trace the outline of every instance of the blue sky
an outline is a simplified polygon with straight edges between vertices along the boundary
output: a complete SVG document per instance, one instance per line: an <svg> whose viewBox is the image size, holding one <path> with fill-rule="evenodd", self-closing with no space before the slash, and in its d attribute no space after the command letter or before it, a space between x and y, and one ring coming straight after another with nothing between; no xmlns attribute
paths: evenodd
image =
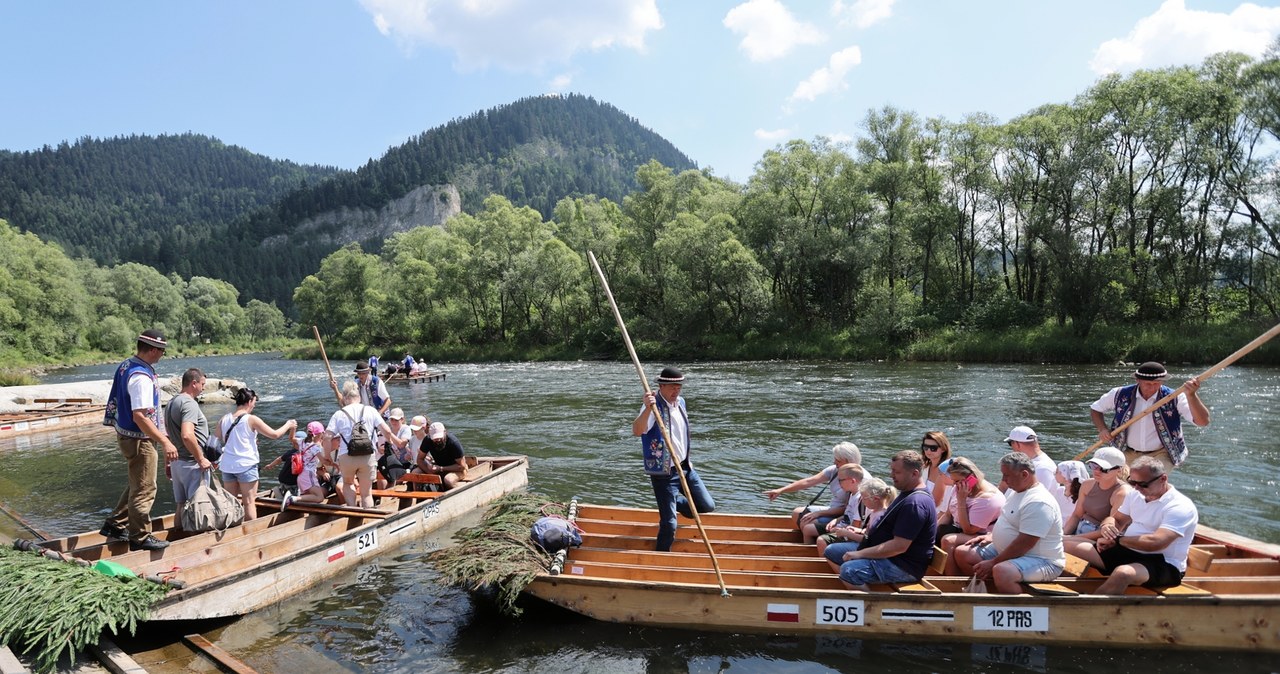
<svg viewBox="0 0 1280 674"><path fill-rule="evenodd" d="M0 149L27 150L87 136L197 132L273 157L354 169L420 132L471 112L551 92L578 92L612 104L668 139L701 166L743 182L764 151L792 138L856 138L867 110L887 105L953 120L981 111L1005 121L1044 103L1069 101L1105 73L1195 63L1224 48L1259 56L1280 32L1280 0L1250 3L1212 0L931 1L915 0L728 1L688 0L225 0L196 2L0 2L0 21L6 36L0 43Z"/></svg>

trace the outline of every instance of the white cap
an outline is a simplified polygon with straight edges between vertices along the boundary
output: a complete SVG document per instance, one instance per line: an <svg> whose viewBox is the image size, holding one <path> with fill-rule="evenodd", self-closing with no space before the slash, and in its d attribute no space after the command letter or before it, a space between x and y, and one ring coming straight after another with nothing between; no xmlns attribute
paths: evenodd
<svg viewBox="0 0 1280 674"><path fill-rule="evenodd" d="M1033 442L1038 439L1034 430L1027 426L1017 426L1012 429L1004 442L1014 441L1019 442Z"/></svg>
<svg viewBox="0 0 1280 674"><path fill-rule="evenodd" d="M433 422L429 428L429 436L433 441L438 440L443 440L446 436L446 430L443 424L439 422Z"/></svg>
<svg viewBox="0 0 1280 674"><path fill-rule="evenodd" d="M416 432L427 426L426 416L418 415L411 419L409 426L411 431Z"/></svg>

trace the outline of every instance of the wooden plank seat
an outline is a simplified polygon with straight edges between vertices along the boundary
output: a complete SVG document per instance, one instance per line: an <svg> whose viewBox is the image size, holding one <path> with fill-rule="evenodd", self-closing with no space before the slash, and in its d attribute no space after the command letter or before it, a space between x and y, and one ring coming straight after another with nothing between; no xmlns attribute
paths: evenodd
<svg viewBox="0 0 1280 674"><path fill-rule="evenodd" d="M446 492L418 491L405 491L386 489L375 489L371 491L371 495L376 498L423 499L430 499L442 497Z"/></svg>

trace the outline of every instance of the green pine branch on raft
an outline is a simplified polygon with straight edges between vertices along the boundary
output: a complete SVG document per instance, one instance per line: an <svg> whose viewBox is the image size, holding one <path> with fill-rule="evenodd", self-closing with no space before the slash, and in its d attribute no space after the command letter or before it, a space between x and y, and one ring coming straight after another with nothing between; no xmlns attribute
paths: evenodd
<svg viewBox="0 0 1280 674"><path fill-rule="evenodd" d="M40 672L52 671L63 654L71 655L98 641L104 629L117 634L122 628L133 634L138 622L146 619L154 602L166 595L167 587L140 578L109 577L90 568L66 562L47 559L37 554L0 546L0 645L13 646L34 659L34 669Z"/></svg>
<svg viewBox="0 0 1280 674"><path fill-rule="evenodd" d="M549 570L552 557L532 542L530 532L533 522L546 515L567 515L567 508L564 504L549 502L533 494L516 492L494 501L482 524L458 531L454 536L457 545L434 552L430 557L449 584L476 591L491 586L497 590L497 605L504 614L517 617L522 611L515 604L520 594L538 574Z"/></svg>

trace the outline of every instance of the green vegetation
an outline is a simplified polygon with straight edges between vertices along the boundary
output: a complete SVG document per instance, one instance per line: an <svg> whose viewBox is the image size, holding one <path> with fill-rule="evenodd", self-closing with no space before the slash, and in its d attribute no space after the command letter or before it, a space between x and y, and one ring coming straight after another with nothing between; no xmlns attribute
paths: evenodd
<svg viewBox="0 0 1280 674"><path fill-rule="evenodd" d="M166 277L151 267L131 262L104 269L87 259L70 260L57 245L45 243L31 233L23 234L0 219L0 363L9 367L113 360L133 352L138 333L147 328L160 328L174 346L172 355L234 350L259 350L291 344L281 340L290 328L283 313L275 306L251 299L244 307L238 304L239 292L227 282L198 276L183 280L175 275ZM3 376L15 383L30 383L23 374Z"/></svg>
<svg viewBox="0 0 1280 674"><path fill-rule="evenodd" d="M420 228L391 237L377 256L351 245L327 257L293 294L299 315L358 352L408 349L433 361L458 348L570 351L616 358L621 352L613 318L585 255L591 250L600 260L641 354L668 357L897 358L1080 362L1156 357L1202 361L1224 357L1280 318L1280 165L1263 150L1280 139L1280 117L1271 103L1280 97L1280 46L1259 63L1229 52L1208 58L1203 65L1106 77L1069 104L1045 106L1002 125L979 114L956 123L889 108L867 113L864 136L849 146L795 140L765 154L745 187L693 170L678 172L653 161L637 170L638 189L618 203L598 197L564 198L548 218L497 195L439 228Z"/></svg>
<svg viewBox="0 0 1280 674"><path fill-rule="evenodd" d="M19 652L33 656L36 672L50 672L56 668L59 657L74 654L90 644L96 644L104 630L110 633L134 632L137 623L149 615L152 604L166 594L167 587L145 580L131 577L109 577L92 569L3 546L0 550L0 645L12 646Z"/></svg>
<svg viewBox="0 0 1280 674"><path fill-rule="evenodd" d="M537 574L550 568L551 556L531 541L532 524L545 515L567 513L566 504L550 503L535 494L516 492L497 499L485 514L483 524L460 530L453 536L458 544L433 552L431 558L445 582L470 590L494 588L499 609L509 615L518 616L521 612L515 601Z"/></svg>
<svg viewBox="0 0 1280 674"><path fill-rule="evenodd" d="M0 351L0 363L28 354L58 358L82 348L118 354L125 336L147 325L161 325L189 346L297 333L274 307L256 300L237 306L237 285L250 297L277 297L301 325L319 325L334 356L413 353L430 361L494 358L616 358L624 355L611 311L586 257L589 250L599 259L642 357L682 360L701 358L891 358L999 361L1099 362L1152 359L1200 362L1218 360L1280 319L1280 160L1268 152L1280 138L1280 46L1259 60L1224 52L1199 65L1105 77L1069 103L1043 106L1003 124L979 113L955 123L888 107L866 113L862 136L850 144L794 140L765 153L744 186L683 166L671 147L615 109L582 97L528 99L429 131L362 169L308 186L227 226L224 249L177 253L218 272L186 279L128 262L105 270L55 255L0 254L0 290ZM458 180L467 209L444 224L340 246L342 222L316 225L296 244L297 224L340 208L376 208L422 184ZM650 159L624 182L597 172L596 161L619 169L644 157L665 157L677 166ZM1273 346L1250 357L1252 362L1280 362Z"/></svg>

